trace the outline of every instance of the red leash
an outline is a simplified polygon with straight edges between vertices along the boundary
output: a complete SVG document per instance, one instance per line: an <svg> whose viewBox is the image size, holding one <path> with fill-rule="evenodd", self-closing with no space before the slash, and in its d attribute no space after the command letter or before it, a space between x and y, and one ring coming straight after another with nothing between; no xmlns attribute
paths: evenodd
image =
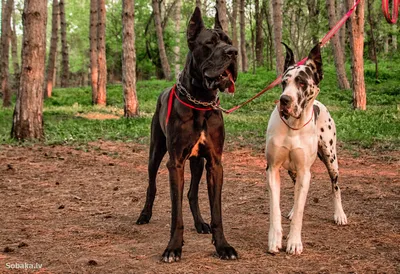
<svg viewBox="0 0 400 274"><path fill-rule="evenodd" d="M320 43L321 48L322 47L330 40L333 35L335 35L351 15L354 11L358 4L359 4L360 0L357 0L353 6L336 24L323 38ZM269 85L257 94L246 101L228 110L222 109L224 108L219 107L219 109L225 113L229 114L233 112L252 101L260 96L269 90L281 83L282 75L280 75ZM301 65L305 63L307 59L307 57L297 63L296 65ZM397 0L392 0L397 2L399 1ZM389 1L387 0L381 0L384 1Z"/></svg>
<svg viewBox="0 0 400 274"><path fill-rule="evenodd" d="M393 8L392 15L390 14L389 9L389 0L382 0L382 10L386 19L388 23L393 24L394 24L397 22L398 16L398 12L399 4L400 6L399 0L392 0Z"/></svg>

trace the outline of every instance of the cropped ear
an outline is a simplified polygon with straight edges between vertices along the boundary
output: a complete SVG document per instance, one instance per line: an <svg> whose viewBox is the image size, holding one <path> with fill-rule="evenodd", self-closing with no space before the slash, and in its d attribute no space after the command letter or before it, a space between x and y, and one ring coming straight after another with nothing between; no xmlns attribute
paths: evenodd
<svg viewBox="0 0 400 274"><path fill-rule="evenodd" d="M305 64L307 66L313 71L313 75L314 81L318 86L319 83L323 78L322 61L320 48L320 44L318 43L310 52L307 60Z"/></svg>
<svg viewBox="0 0 400 274"><path fill-rule="evenodd" d="M284 42L280 42L285 46L286 50L286 54L284 68L284 73L287 69L287 68L295 64L293 51L290 49L288 45L287 46Z"/></svg>
<svg viewBox="0 0 400 274"><path fill-rule="evenodd" d="M198 35L204 27L204 22L203 22L200 9L196 7L190 19L189 24L187 30L187 38L188 46L191 51L194 49L194 43Z"/></svg>
<svg viewBox="0 0 400 274"><path fill-rule="evenodd" d="M215 22L214 29L219 30L217 29L222 30L223 30L221 23L219 19L219 14L218 9L219 8L215 7L216 11L215 16Z"/></svg>

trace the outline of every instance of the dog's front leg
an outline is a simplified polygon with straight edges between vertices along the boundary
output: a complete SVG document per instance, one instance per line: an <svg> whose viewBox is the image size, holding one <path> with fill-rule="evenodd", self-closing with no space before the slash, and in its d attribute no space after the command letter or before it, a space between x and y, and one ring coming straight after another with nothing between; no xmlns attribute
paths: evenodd
<svg viewBox="0 0 400 274"><path fill-rule="evenodd" d="M290 230L288 238L287 249L286 248L287 253L292 254L298 255L302 253L303 249L301 238L302 223L305 204L310 183L311 175L309 168L302 170L297 172L296 182L295 187L294 201L293 216L291 221Z"/></svg>
<svg viewBox="0 0 400 274"><path fill-rule="evenodd" d="M168 170L169 170L170 188L171 201L172 205L171 211L172 215L171 224L171 235L169 243L162 256L163 262L168 262L179 261L181 257L182 248L183 244L183 232L184 228L182 214L182 202L184 182L184 165L183 161L179 161L175 159L170 159L167 164Z"/></svg>
<svg viewBox="0 0 400 274"><path fill-rule="evenodd" d="M220 159L212 159L207 161L206 170L207 168L207 182L211 213L211 226L213 242L216 248L218 256L222 259L237 259L238 257L237 253L233 247L229 245L224 235L222 221L221 198L222 189L223 181L223 168Z"/></svg>
<svg viewBox="0 0 400 274"><path fill-rule="evenodd" d="M280 248L282 248L282 228L281 221L280 198L280 182L279 167L275 166L268 166L266 171L267 175L267 185L269 193L270 205L270 225L268 239L268 253L278 253Z"/></svg>

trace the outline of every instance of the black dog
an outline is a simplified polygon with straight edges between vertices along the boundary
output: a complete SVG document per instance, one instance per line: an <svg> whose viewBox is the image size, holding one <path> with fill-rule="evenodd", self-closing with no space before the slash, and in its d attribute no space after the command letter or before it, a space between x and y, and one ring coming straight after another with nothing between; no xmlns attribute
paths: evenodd
<svg viewBox="0 0 400 274"><path fill-rule="evenodd" d="M156 193L156 177L158 169L164 155L168 150L169 158L167 165L169 173L172 209L171 236L169 243L163 254L163 261L168 262L180 260L183 243L183 234L182 203L184 183L184 167L186 159L190 159L191 183L188 195L197 233L208 233L212 232L214 245L220 258L225 259L237 259L237 254L234 248L230 246L224 237L221 212L221 193L223 181L223 168L221 162L225 134L222 113L217 108L218 102L218 90L234 92L234 82L237 76L237 49L232 46L232 40L223 32L217 12L214 29L205 29L200 10L196 8L190 20L187 32L187 38L189 50L185 67L182 72L175 87L164 90L158 98L157 107L152 121L150 150L148 170L149 176L149 183L145 206L136 224L144 224L149 222ZM204 168L204 159L206 160L207 182L208 192L211 211L211 227L204 221L200 213L198 202L198 187Z"/></svg>

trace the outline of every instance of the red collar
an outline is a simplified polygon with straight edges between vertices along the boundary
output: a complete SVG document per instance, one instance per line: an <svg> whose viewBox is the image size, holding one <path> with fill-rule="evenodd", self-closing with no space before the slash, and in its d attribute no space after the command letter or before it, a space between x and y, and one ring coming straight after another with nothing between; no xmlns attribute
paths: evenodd
<svg viewBox="0 0 400 274"><path fill-rule="evenodd" d="M283 116L282 116L280 111L278 110L279 111L279 115L281 119L287 127L288 127L293 130L299 130L303 128L312 121L312 119L314 115L314 108L313 108L311 116L309 120L302 126L298 128L294 128L289 125L283 118Z"/></svg>
<svg viewBox="0 0 400 274"><path fill-rule="evenodd" d="M176 97L179 102L189 108L201 111L207 111L215 109L211 107L203 107L205 108L196 107L185 102L180 99L176 92L176 83L171 89L169 96L167 113L166 120L166 125L167 125L169 120L172 109L174 97ZM219 106L219 102L218 100L218 104Z"/></svg>

